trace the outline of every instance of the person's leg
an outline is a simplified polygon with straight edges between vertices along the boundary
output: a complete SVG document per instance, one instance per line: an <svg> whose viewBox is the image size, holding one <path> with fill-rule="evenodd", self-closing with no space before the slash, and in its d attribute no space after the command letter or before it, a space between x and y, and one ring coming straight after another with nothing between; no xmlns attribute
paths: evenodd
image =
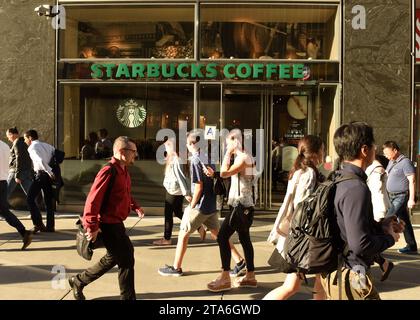
<svg viewBox="0 0 420 320"><path fill-rule="evenodd" d="M25 171L22 175L21 183L20 186L26 195L27 195L30 187L33 181L32 178L32 174L29 170L28 172Z"/></svg>
<svg viewBox="0 0 420 320"><path fill-rule="evenodd" d="M17 184L15 180L15 173L13 172L9 172L7 180L7 199L9 199L11 194L12 194L15 189Z"/></svg>
<svg viewBox="0 0 420 320"><path fill-rule="evenodd" d="M283 285L269 292L263 299L264 300L286 300L297 292L298 292L300 288L301 282L302 281L297 273L288 273L283 284Z"/></svg>
<svg viewBox="0 0 420 320"><path fill-rule="evenodd" d="M315 274L315 279L313 291L313 299L316 300L325 300L326 298L326 294L323 287L321 283L321 278L319 274Z"/></svg>
<svg viewBox="0 0 420 320"><path fill-rule="evenodd" d="M173 222L174 204L175 196L171 195L167 192L166 191L165 200L165 205L164 212L165 216L164 237L165 240L170 240L172 235L173 226Z"/></svg>
<svg viewBox="0 0 420 320"><path fill-rule="evenodd" d="M402 205L397 213L398 217L405 222L405 227L403 232L406 243L409 248L414 251L417 251L417 245L413 229L409 215L409 212L407 206L408 200L408 196L404 196L404 205Z"/></svg>
<svg viewBox="0 0 420 320"><path fill-rule="evenodd" d="M9 225L13 227L20 233L22 237L24 236L26 231L25 228L18 218L9 210L9 205L7 199L8 186L6 180L2 180L1 182L0 180L0 214L6 221Z"/></svg>
<svg viewBox="0 0 420 320"><path fill-rule="evenodd" d="M39 209L36 203L36 199L39 194L41 190L41 186L39 178L39 176L36 176L34 180L34 181L29 189L27 197L27 203L31 214L31 218L35 227L41 227L43 226L42 217Z"/></svg>
<svg viewBox="0 0 420 320"><path fill-rule="evenodd" d="M217 236L217 240L219 247L220 255L222 266L223 271L228 272L230 271L231 249L230 241L229 241L231 237L235 231L229 226L229 220L231 213L228 213L222 223L219 231ZM229 273L227 276L229 277Z"/></svg>
<svg viewBox="0 0 420 320"><path fill-rule="evenodd" d="M43 173L41 177L41 187L43 192L44 202L46 207L47 221L46 226L48 231L49 230L54 230L55 225L55 221L54 216L55 215L54 208L54 199L53 195L52 182L48 174L44 173Z"/></svg>
<svg viewBox="0 0 420 320"><path fill-rule="evenodd" d="M184 196L178 195L180 196L175 196L175 198L173 204L173 208L175 216L181 220L182 220L183 214L183 204Z"/></svg>
<svg viewBox="0 0 420 320"><path fill-rule="evenodd" d="M176 269L181 269L183 258L185 255L187 248L188 242L190 235L190 233L183 230L180 230L174 259L173 266Z"/></svg>

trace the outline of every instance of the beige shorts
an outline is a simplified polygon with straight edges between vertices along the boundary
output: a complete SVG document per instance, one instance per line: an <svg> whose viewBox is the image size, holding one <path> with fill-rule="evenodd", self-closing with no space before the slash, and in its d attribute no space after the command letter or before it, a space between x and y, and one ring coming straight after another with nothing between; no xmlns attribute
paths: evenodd
<svg viewBox="0 0 420 320"><path fill-rule="evenodd" d="M211 214L205 214L201 213L199 209L192 209L189 207L185 208L183 217L181 222L180 229L189 234L191 234L194 232L203 224L210 230L219 230L220 226L218 218L218 213L217 211Z"/></svg>

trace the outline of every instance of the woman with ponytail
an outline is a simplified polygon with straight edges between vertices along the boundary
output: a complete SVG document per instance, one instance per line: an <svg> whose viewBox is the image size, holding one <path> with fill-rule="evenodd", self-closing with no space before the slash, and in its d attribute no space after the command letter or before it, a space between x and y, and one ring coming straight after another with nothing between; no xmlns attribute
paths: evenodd
<svg viewBox="0 0 420 320"><path fill-rule="evenodd" d="M311 194L318 182L321 182L324 178L319 172L317 168L323 163L324 155L324 145L322 141L319 137L312 135L307 135L298 142L298 155L289 174L289 180L286 195L278 214L277 218L269 237L268 241L272 243L277 243L276 248L280 255L283 250L284 242L289 231L290 223L293 217L294 208L302 201ZM288 273L283 285L269 292L264 298L266 300L283 300L287 299L299 291L303 277L298 273ZM315 300L321 300L325 299L325 294L320 282L319 275L316 275L313 294Z"/></svg>

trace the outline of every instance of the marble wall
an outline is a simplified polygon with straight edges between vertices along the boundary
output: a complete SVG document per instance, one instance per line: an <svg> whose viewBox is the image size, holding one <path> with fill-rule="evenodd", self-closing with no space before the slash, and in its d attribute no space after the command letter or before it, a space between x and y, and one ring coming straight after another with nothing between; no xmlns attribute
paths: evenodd
<svg viewBox="0 0 420 320"><path fill-rule="evenodd" d="M5 130L16 125L21 132L32 128L38 131L41 139L51 143L54 143L54 90L55 32L51 25L51 21L37 15L34 11L35 5L53 3L55 1L11 0L0 0L0 116L0 139L6 141Z"/></svg>
<svg viewBox="0 0 420 320"><path fill-rule="evenodd" d="M401 146L402 151L407 154L410 146L410 119L411 111L410 88L410 80L411 58L410 54L411 32L411 23L410 18L411 0L345 0L345 33L343 88L343 122L358 120L367 122L374 127L376 140L379 147L385 140L396 140ZM365 30L353 30L352 25L352 8L356 5L363 5L366 9L366 16L367 22Z"/></svg>

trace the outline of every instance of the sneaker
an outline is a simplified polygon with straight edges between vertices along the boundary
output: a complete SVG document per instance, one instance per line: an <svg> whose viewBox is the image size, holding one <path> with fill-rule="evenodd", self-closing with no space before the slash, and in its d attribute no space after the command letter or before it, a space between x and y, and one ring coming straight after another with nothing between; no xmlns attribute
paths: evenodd
<svg viewBox="0 0 420 320"><path fill-rule="evenodd" d="M171 239L167 240L163 238L161 239L160 239L153 241L153 245L160 246L172 245L172 241Z"/></svg>
<svg viewBox="0 0 420 320"><path fill-rule="evenodd" d="M415 254L419 253L417 251L417 249L413 250L408 246L405 247L398 250L398 252L402 254Z"/></svg>
<svg viewBox="0 0 420 320"><path fill-rule="evenodd" d="M235 281L235 287L244 287L257 288L257 280L254 278L247 278L244 276L245 277L237 278Z"/></svg>
<svg viewBox="0 0 420 320"><path fill-rule="evenodd" d="M176 269L172 266L165 265L165 267L161 268L158 269L158 273L163 276L173 276L178 277L183 275L182 268L180 268Z"/></svg>
<svg viewBox="0 0 420 320"><path fill-rule="evenodd" d="M230 272L230 276L233 277L241 276L246 274L246 265L245 260L241 260L241 262L240 263L235 265L234 269L231 271Z"/></svg>
<svg viewBox="0 0 420 320"><path fill-rule="evenodd" d="M23 237L23 245L21 249L21 250L25 250L31 243L32 242L32 238L33 234L32 231L30 231L26 230Z"/></svg>
<svg viewBox="0 0 420 320"><path fill-rule="evenodd" d="M207 286L208 290L212 292L220 292L232 290L230 278L229 280L223 280L219 278L218 278L207 284Z"/></svg>

